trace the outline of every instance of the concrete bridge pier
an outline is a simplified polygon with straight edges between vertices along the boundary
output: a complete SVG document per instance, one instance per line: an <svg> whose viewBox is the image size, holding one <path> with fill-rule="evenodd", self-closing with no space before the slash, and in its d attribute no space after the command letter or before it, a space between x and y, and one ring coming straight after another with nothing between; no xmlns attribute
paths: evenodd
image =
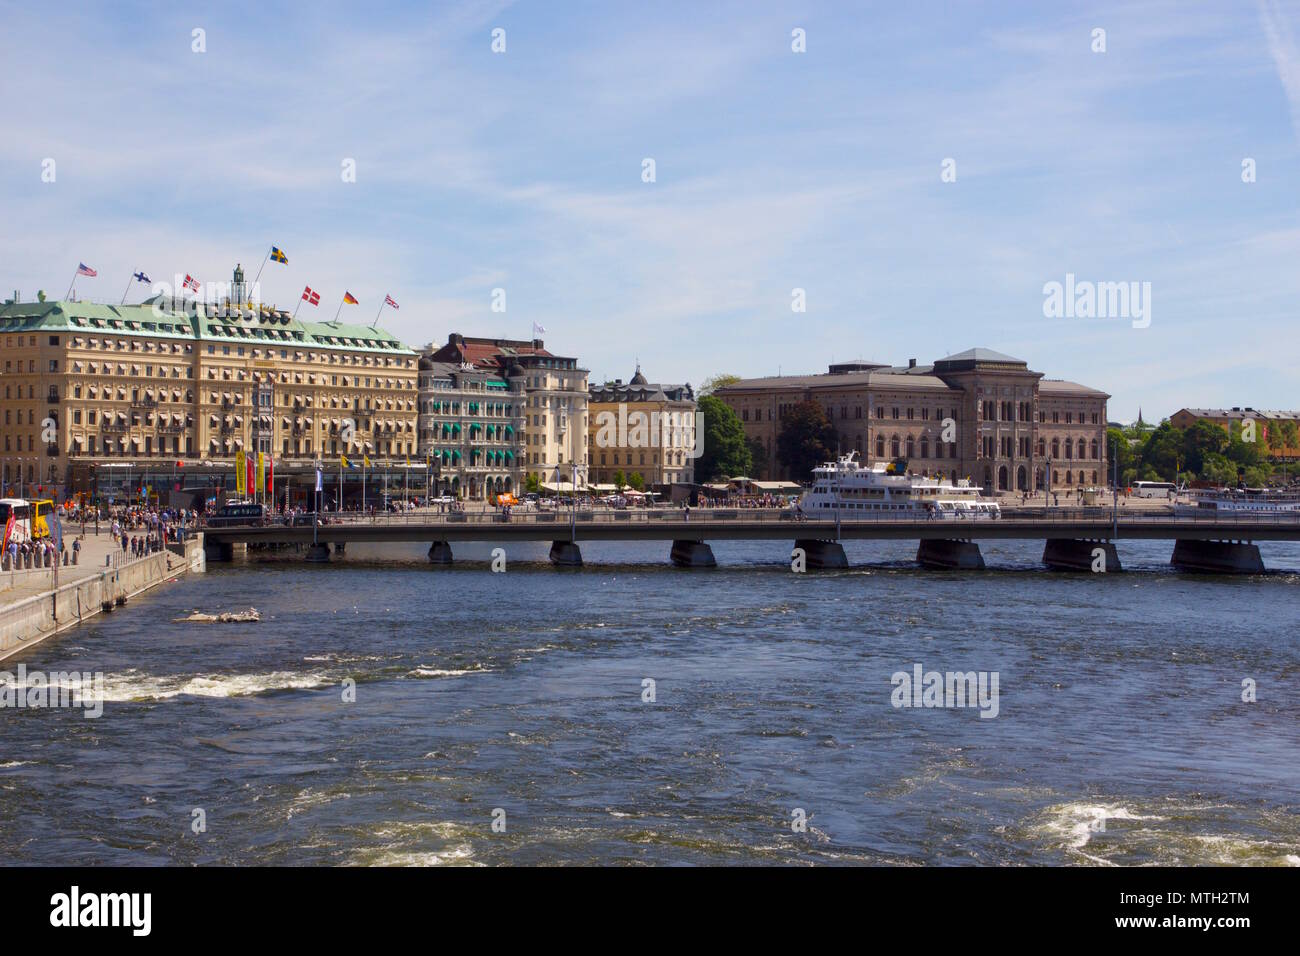
<svg viewBox="0 0 1300 956"><path fill-rule="evenodd" d="M445 541L436 541L431 544L427 555L430 562L435 565L450 566L453 562L453 554L449 543Z"/></svg>
<svg viewBox="0 0 1300 956"><path fill-rule="evenodd" d="M328 563L330 552L329 544L319 543L308 547L306 558L307 563Z"/></svg>
<svg viewBox="0 0 1300 956"><path fill-rule="evenodd" d="M553 541L549 553L549 558L552 564L561 567L581 567L583 563L580 549L576 542L566 541Z"/></svg>
<svg viewBox="0 0 1300 956"><path fill-rule="evenodd" d="M1114 542L1102 540L1053 538L1046 541L1042 559L1043 563L1053 570L1080 571L1106 573L1123 571ZM1099 549L1102 554L1095 554Z"/></svg>
<svg viewBox="0 0 1300 956"><path fill-rule="evenodd" d="M1247 542L1188 540L1177 539L1170 564L1180 570L1196 572L1242 574L1263 573L1265 569L1258 546Z"/></svg>
<svg viewBox="0 0 1300 956"><path fill-rule="evenodd" d="M687 540L674 540L670 552L670 560L675 567L696 568L713 568L717 566L716 560L709 544L703 541Z"/></svg>
<svg viewBox="0 0 1300 956"><path fill-rule="evenodd" d="M203 545L206 562L229 562L233 560L234 547L231 543L205 540Z"/></svg>
<svg viewBox="0 0 1300 956"><path fill-rule="evenodd" d="M849 567L847 557L841 544L837 541L806 539L797 539L794 544L794 549L802 549L805 554L806 568L816 570L844 569Z"/></svg>
<svg viewBox="0 0 1300 956"><path fill-rule="evenodd" d="M345 552L345 542L340 541L333 544L333 550L335 555L343 555Z"/></svg>
<svg viewBox="0 0 1300 956"><path fill-rule="evenodd" d="M916 560L924 567L932 569L957 570L981 570L985 568L985 563L978 546L975 542L967 540L939 539L922 539L919 544Z"/></svg>

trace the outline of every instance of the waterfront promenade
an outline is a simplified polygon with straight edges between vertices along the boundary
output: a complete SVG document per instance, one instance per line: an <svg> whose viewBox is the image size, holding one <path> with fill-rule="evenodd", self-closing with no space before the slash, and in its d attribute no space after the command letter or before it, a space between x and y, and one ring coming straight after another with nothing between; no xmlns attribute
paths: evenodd
<svg viewBox="0 0 1300 956"><path fill-rule="evenodd" d="M132 597L188 571L204 570L204 554L201 536L194 536L182 544L171 544L160 551L132 559L110 535L105 524L99 536L87 530L77 565L59 566L56 587L53 568L9 571L0 575L0 660L18 653L97 614L110 611L127 603Z"/></svg>

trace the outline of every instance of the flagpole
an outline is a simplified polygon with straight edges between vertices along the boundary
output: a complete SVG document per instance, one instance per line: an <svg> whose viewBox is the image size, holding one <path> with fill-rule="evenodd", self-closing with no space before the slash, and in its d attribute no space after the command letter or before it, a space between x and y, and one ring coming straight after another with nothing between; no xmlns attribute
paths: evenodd
<svg viewBox="0 0 1300 956"><path fill-rule="evenodd" d="M339 487L336 511L340 513L342 509L343 489L343 483L344 479L343 472L343 456L340 456L339 463Z"/></svg>
<svg viewBox="0 0 1300 956"><path fill-rule="evenodd" d="M301 296L298 303L296 306L291 318L296 321L296 316L297 312L301 305L301 302L305 300Z"/></svg>
<svg viewBox="0 0 1300 956"><path fill-rule="evenodd" d="M373 328L376 326L383 309L385 306L386 302L381 302L381 306L371 327Z"/></svg>
<svg viewBox="0 0 1300 956"><path fill-rule="evenodd" d="M333 319L334 324L337 324L339 315L341 314L341 308L345 301L345 299L340 301L340 305L336 311L336 315L334 321Z"/></svg>
<svg viewBox="0 0 1300 956"><path fill-rule="evenodd" d="M257 286L261 274L270 257L270 253L269 250L255 277L253 285Z"/></svg>
<svg viewBox="0 0 1300 956"><path fill-rule="evenodd" d="M134 278L134 275L132 275L128 282L126 289L124 292L120 305L124 305L126 296L129 291L132 282Z"/></svg>
<svg viewBox="0 0 1300 956"><path fill-rule="evenodd" d="M363 483L362 506L362 514L364 515L366 511L366 484L367 458L363 450Z"/></svg>
<svg viewBox="0 0 1300 956"><path fill-rule="evenodd" d="M79 270L74 273L72 281L70 284L68 292L65 296L65 300L70 300L75 282L76 278L79 274Z"/></svg>

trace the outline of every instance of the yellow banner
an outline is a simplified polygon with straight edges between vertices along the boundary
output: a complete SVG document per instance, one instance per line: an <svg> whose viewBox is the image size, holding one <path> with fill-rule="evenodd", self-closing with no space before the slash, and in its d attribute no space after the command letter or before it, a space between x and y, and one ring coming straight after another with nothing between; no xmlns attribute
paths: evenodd
<svg viewBox="0 0 1300 956"><path fill-rule="evenodd" d="M242 449L236 452L235 460L236 492L241 498L247 494L246 479L246 466L245 453Z"/></svg>
<svg viewBox="0 0 1300 956"><path fill-rule="evenodd" d="M256 488L261 489L265 488L265 457L262 451L257 452L256 477Z"/></svg>

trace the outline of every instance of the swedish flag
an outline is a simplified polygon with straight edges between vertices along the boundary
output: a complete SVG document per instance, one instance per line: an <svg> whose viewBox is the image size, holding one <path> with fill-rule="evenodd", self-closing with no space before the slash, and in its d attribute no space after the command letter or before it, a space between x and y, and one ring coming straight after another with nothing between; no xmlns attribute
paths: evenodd
<svg viewBox="0 0 1300 956"><path fill-rule="evenodd" d="M348 460L346 456L340 456L340 462L342 467L350 469L356 468L354 464Z"/></svg>
<svg viewBox="0 0 1300 956"><path fill-rule="evenodd" d="M371 462L367 455L363 455L363 463L366 468L372 467Z"/></svg>
<svg viewBox="0 0 1300 956"><path fill-rule="evenodd" d="M271 249L270 258L282 264L287 264L287 256L281 249L273 246Z"/></svg>

